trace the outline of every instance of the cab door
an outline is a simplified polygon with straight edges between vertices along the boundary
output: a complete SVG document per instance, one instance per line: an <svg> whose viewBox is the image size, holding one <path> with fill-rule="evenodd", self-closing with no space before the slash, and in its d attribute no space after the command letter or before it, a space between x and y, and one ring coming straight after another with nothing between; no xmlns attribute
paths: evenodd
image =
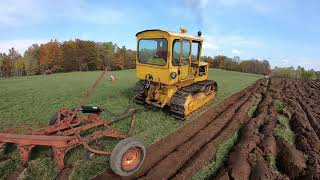
<svg viewBox="0 0 320 180"><path fill-rule="evenodd" d="M178 39L174 41L173 50L173 66L178 66L178 77L179 81L181 81L187 79L189 76L190 58L191 44L189 40L184 39L178 40Z"/></svg>

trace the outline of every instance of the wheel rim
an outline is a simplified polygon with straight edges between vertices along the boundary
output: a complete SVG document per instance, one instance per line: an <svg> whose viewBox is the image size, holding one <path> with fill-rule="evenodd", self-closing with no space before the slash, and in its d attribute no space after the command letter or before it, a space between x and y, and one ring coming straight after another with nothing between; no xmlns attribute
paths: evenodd
<svg viewBox="0 0 320 180"><path fill-rule="evenodd" d="M126 171L129 171L134 169L138 166L141 161L141 150L140 152L139 148L134 147L136 148L131 148L123 155L122 160L122 169Z"/></svg>

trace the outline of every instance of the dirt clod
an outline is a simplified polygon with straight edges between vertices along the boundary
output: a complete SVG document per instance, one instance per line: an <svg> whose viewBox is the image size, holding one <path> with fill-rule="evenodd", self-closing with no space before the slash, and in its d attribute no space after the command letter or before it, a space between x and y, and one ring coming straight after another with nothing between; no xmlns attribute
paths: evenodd
<svg viewBox="0 0 320 180"><path fill-rule="evenodd" d="M230 97L218 105L209 110L198 118L164 138L153 144L147 150L148 154L145 162L142 168L138 172L128 179L140 178L145 179L190 179L198 171L207 164L213 162L215 158L215 153L218 145L228 139L238 129L243 126L239 139L230 152L227 160L216 174L212 174L211 178L228 180L229 179L320 179L320 107L320 81L310 81L294 80L283 78L271 78L269 79L259 80L251 86L236 94ZM294 146L277 136L275 129L278 127L284 127L276 118L281 114L289 119L290 127L294 134ZM257 94L260 99L253 116L249 117L247 112L254 105ZM274 106L273 100L281 101L283 106L281 111ZM105 174L96 178L111 177Z"/></svg>
<svg viewBox="0 0 320 180"><path fill-rule="evenodd" d="M304 175L304 169L306 168L306 164L304 158L303 153L294 148L293 146L284 141L280 139L277 139L277 146L279 147L279 151L277 157L277 165L279 169L280 169L291 178L293 179L300 176Z"/></svg>

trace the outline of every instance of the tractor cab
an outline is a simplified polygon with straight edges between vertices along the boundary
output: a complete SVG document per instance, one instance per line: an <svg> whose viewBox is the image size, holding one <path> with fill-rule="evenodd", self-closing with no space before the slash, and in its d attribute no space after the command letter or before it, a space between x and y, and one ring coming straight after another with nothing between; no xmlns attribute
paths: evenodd
<svg viewBox="0 0 320 180"><path fill-rule="evenodd" d="M208 67L207 63L200 61L203 39L199 31L198 36L188 35L186 33L186 29L181 28L181 32L175 32L156 29L142 31L136 34L137 38L137 62L136 60L137 76L140 79L152 78L152 81L167 85L172 85L180 82L187 81L192 82L207 79L207 73Z"/></svg>

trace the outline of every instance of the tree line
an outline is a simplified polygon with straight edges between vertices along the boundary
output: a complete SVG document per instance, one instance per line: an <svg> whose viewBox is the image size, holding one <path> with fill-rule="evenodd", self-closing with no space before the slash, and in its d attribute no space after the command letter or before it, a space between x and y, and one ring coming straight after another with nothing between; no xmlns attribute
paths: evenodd
<svg viewBox="0 0 320 180"><path fill-rule="evenodd" d="M208 62L210 67L215 68L227 70L234 71L249 73L253 73L257 74L266 75L270 74L271 70L270 63L266 60L259 60L255 59L247 60L240 60L240 57L235 56L237 57L231 58L226 56L218 55L219 56L214 56L213 58L209 56L204 56L203 59L206 62Z"/></svg>
<svg viewBox="0 0 320 180"><path fill-rule="evenodd" d="M272 70L272 76L285 77L299 79L306 79L313 80L320 79L320 71L316 71L312 69L310 70L305 70L303 67L299 66L296 68L295 68L291 66L291 67L284 68L276 67Z"/></svg>
<svg viewBox="0 0 320 180"><path fill-rule="evenodd" d="M22 56L13 48L9 49L9 53L0 53L0 77L22 76L29 75L52 74L50 73L77 71L85 71L102 70L109 66L111 70L131 69L135 67L136 51L128 49L124 46L120 47L116 44L112 42L98 42L76 39L62 42L54 40L44 44L34 44L27 49ZM203 56L202 60L209 63L209 67L227 70L242 72L285 77L307 79L320 79L320 72L312 70L306 70L299 66L296 70L294 67L282 68L276 67L271 70L270 63L266 60L260 60L254 59L246 60L242 60L237 56L233 58L221 55L212 57L210 56Z"/></svg>
<svg viewBox="0 0 320 180"><path fill-rule="evenodd" d="M13 48L9 49L9 53L0 53L0 77L33 75L48 74L60 72L82 71L102 70L109 66L113 70L117 70L135 68L135 62L136 52L132 50L128 49L124 46L120 47L116 44L111 42L103 42L85 41L76 39L62 42L56 40L52 40L45 44L37 45L39 44L34 44L27 49L22 56Z"/></svg>

